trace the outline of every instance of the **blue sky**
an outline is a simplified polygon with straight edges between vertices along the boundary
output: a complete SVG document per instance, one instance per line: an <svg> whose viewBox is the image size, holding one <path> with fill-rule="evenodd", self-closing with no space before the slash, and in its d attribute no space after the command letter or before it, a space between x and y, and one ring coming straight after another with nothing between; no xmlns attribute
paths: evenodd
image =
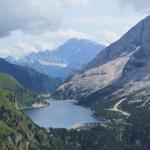
<svg viewBox="0 0 150 150"><path fill-rule="evenodd" d="M150 13L150 0L144 0L143 1L137 0L73 0L12 0L14 1L6 0L0 0L0 56L3 57L10 55L17 58L21 57L30 53L34 51L39 51L47 49L52 50L64 42L73 37L90 39L98 42L104 44L108 45L113 42L119 38L133 26Z"/></svg>

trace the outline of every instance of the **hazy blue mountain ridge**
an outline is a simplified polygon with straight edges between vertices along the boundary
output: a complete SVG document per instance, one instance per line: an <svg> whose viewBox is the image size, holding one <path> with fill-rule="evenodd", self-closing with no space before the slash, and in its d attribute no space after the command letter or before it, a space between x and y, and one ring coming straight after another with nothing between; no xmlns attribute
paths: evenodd
<svg viewBox="0 0 150 150"><path fill-rule="evenodd" d="M13 63L20 64L24 66L28 66L48 75L54 77L59 77L63 79L64 79L70 75L70 74L79 69L81 69L95 57L104 47L104 46L95 42L88 40L83 39L79 40L79 39L74 38L67 41L67 42L60 46L56 49L52 51L49 50L41 51L37 53L34 52L28 55L21 59L16 61L13 58L9 57L8 57L5 59Z"/></svg>

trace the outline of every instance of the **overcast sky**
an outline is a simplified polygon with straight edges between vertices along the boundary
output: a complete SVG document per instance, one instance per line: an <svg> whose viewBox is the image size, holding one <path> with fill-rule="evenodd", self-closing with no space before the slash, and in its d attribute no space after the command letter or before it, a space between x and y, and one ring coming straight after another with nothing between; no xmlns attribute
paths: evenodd
<svg viewBox="0 0 150 150"><path fill-rule="evenodd" d="M73 37L91 39L107 45L118 39L121 36L130 28L150 13L150 0L84 0L0 0L0 56L4 57L9 55L18 58L28 54L34 51L39 51L47 49L52 50L64 42Z"/></svg>

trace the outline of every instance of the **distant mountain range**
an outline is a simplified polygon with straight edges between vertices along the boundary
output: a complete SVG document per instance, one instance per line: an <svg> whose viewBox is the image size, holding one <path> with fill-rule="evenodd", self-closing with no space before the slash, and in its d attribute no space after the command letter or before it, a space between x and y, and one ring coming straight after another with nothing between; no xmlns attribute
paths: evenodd
<svg viewBox="0 0 150 150"><path fill-rule="evenodd" d="M104 47L104 45L101 45L95 42L89 40L81 39L81 40L73 38L74 39L71 39L59 47L55 50L51 51L49 50L43 51L36 53L34 52L28 55L21 59L16 61L14 58L10 57L4 58L9 62L25 66L29 66L29 67L33 68L42 73L44 73L52 77L58 77L64 79L68 76L73 72L77 70L82 68L94 58Z"/></svg>
<svg viewBox="0 0 150 150"><path fill-rule="evenodd" d="M124 36L114 43L107 47L96 56L96 58L91 61L85 69L84 71L76 73L71 77L62 85L58 88L56 92L56 96L58 96L64 99L75 99L79 100L82 104L86 105L90 105L96 112L100 112L101 110L109 107L113 107L114 103L125 98L127 99L126 102L127 107L123 107L126 109L133 105L138 107L149 107L150 105L150 44L150 17L147 17L136 25L125 34ZM133 112L133 106L132 109Z"/></svg>
<svg viewBox="0 0 150 150"><path fill-rule="evenodd" d="M38 72L33 69L26 67L21 66L13 64L10 63L1 58L0 59L0 72L9 74L10 75L13 77L23 85L27 88L28 88L34 91L35 92L42 93L53 92L58 86L61 82L61 80L57 78L52 78L44 74Z"/></svg>
<svg viewBox="0 0 150 150"><path fill-rule="evenodd" d="M51 78L30 68L12 64L0 58L0 73L0 86L0 150L7 150L11 149L16 150L66 150L70 149L75 150L96 150L100 149L109 150L149 150L150 146L150 95L150 17L147 17L126 33L123 37L100 52L84 69L73 74L58 88L56 87L60 84L60 80L56 78ZM16 107L16 101L22 104L28 105L35 101L36 94L31 91L42 92L54 91L57 88L54 96L60 99L77 99L78 103L91 108L93 114L101 118L101 125L91 129L82 129L78 130L58 129L45 129L37 126ZM60 67L65 67L65 63L61 63Z"/></svg>

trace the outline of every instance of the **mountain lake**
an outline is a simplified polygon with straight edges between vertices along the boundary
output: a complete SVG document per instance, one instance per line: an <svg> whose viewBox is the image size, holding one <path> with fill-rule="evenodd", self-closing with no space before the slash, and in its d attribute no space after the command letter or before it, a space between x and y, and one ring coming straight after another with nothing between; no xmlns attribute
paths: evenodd
<svg viewBox="0 0 150 150"><path fill-rule="evenodd" d="M41 127L48 128L52 127L53 128L71 128L74 124L83 123L95 123L99 122L99 120L95 118L92 114L91 110L89 109L75 104L75 101L71 101L67 100L66 101L62 100L58 101L54 100L47 100L49 104L48 107L41 108L35 109L33 108L29 109L25 109L24 112L30 119L34 121L34 123L35 123Z"/></svg>

